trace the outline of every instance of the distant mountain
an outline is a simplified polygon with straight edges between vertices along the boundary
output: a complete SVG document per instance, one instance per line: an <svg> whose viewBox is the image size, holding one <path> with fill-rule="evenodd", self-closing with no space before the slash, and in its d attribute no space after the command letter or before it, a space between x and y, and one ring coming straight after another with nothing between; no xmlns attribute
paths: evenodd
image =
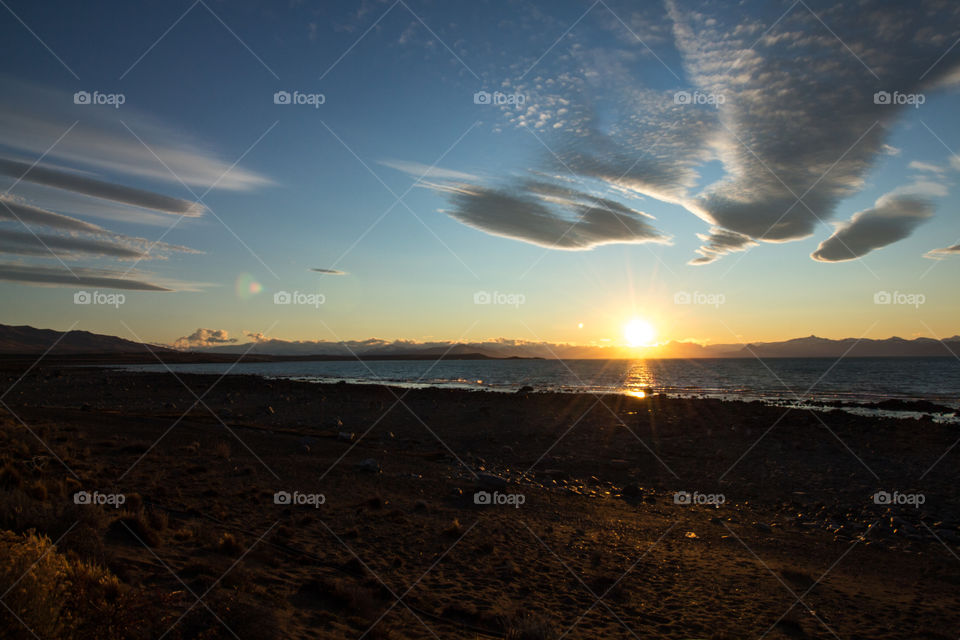
<svg viewBox="0 0 960 640"><path fill-rule="evenodd" d="M927 338L906 339L895 337L880 340L847 338L838 340L809 336L779 342L705 345L692 342L671 342L641 351L610 346L603 347L508 340L462 343L369 340L343 342L266 340L243 344L234 343L194 348L187 352L153 345L149 347L179 361L232 360L242 353L253 359L307 359L311 358L350 359L358 356L364 359L425 359L543 358L582 359L601 358L686 358L877 357L901 357L960 356L960 335L941 340ZM26 355L43 353L54 344L51 355L148 355L147 346L121 338L82 331L62 332L25 326L0 325L0 354Z"/></svg>
<svg viewBox="0 0 960 640"><path fill-rule="evenodd" d="M953 336L942 341L928 338L918 338L910 340L896 337L881 340L848 338L840 340L833 340L812 336L780 342L754 344L743 347L737 355L744 357L755 356L764 357L909 357L944 356L960 354L960 336Z"/></svg>
<svg viewBox="0 0 960 640"><path fill-rule="evenodd" d="M51 355L101 354L135 354L148 353L146 345L117 337L81 331L62 332L49 329L38 329L28 326L18 326L0 325L0 353L21 355L42 354L48 350ZM165 347L149 346L153 351L172 351Z"/></svg>

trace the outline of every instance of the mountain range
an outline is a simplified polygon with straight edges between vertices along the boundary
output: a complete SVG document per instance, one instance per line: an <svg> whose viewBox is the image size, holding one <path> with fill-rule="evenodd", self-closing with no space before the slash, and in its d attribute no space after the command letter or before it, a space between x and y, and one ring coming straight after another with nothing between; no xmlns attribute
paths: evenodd
<svg viewBox="0 0 960 640"><path fill-rule="evenodd" d="M199 346L186 350L175 350L166 345L147 345L117 337L82 331L63 332L26 326L0 325L0 354L24 355L48 353L60 356L123 354L127 356L150 355L149 350L167 356L179 355L201 360L206 357L219 360L242 354L259 359L338 359L360 357L364 359L386 358L391 359L411 358L420 359L549 358L567 359L643 357L666 358L829 357L899 357L960 356L960 335L940 340L928 338L844 339L837 340L811 336L776 342L704 345L692 342L671 342L643 349L503 340L463 343L368 340L343 342L264 340L253 342Z"/></svg>

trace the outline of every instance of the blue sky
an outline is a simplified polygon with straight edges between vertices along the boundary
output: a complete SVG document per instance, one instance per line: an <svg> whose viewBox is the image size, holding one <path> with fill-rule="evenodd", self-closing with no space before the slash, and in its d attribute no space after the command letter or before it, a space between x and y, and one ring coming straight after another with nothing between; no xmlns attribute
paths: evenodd
<svg viewBox="0 0 960 640"><path fill-rule="evenodd" d="M951 3L866 3L855 12L815 2L754 3L500 2L205 2L81 4L8 1L0 32L10 52L0 69L0 163L5 207L0 209L0 281L5 323L92 330L170 344L205 327L198 343L265 332L282 339L538 340L598 344L621 343L624 323L641 316L665 339L725 342L786 338L813 333L830 337L954 336L960 222L954 185L960 170L960 135L956 123L960 22ZM922 304L876 305L874 295L884 291L923 296ZM74 304L79 291L123 294L121 304ZM323 105L274 103L277 91L323 96ZM676 304L678 291L723 296L720 304ZM278 291L311 295L321 304L274 304ZM76 92L105 96L106 104L75 104ZM474 304L477 292L502 293L489 304ZM484 104L484 90L507 104Z"/></svg>

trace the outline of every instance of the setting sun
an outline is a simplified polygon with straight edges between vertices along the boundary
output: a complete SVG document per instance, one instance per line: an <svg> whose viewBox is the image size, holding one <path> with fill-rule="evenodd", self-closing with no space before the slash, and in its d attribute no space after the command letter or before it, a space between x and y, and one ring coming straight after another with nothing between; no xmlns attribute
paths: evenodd
<svg viewBox="0 0 960 640"><path fill-rule="evenodd" d="M624 337L628 345L632 347L649 346L653 346L656 335L655 328L647 321L641 318L634 318L627 323L624 327Z"/></svg>

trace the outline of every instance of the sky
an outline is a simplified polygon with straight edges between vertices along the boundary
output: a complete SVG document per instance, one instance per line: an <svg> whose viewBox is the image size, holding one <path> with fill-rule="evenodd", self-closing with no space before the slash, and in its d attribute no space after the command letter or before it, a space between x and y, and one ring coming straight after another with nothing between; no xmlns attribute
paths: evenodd
<svg viewBox="0 0 960 640"><path fill-rule="evenodd" d="M3 0L0 33L6 51L0 70L0 322L66 330L74 328L181 347L262 340L527 341L603 345L689 340L707 343L776 340L814 334L830 338L958 335L960 129L955 116L960 98L960 6L952 2L633 2L364 0L351 2L43 2Z"/></svg>

